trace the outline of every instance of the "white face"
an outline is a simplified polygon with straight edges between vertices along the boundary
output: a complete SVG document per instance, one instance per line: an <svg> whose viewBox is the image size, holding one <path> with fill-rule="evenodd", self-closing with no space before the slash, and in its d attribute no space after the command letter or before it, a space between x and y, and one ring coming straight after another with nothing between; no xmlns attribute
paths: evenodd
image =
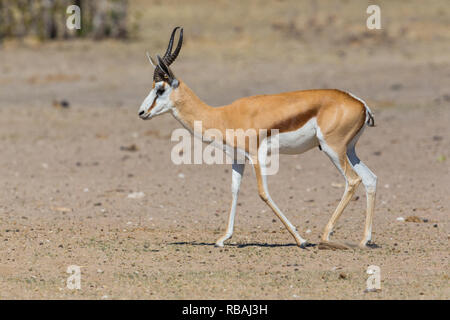
<svg viewBox="0 0 450 320"><path fill-rule="evenodd" d="M170 99L170 95L173 89L171 86L163 81L161 81L156 83L154 88L150 92L141 105L139 111L139 116L141 119L148 120L158 115L165 113L169 111L173 108L174 104Z"/></svg>

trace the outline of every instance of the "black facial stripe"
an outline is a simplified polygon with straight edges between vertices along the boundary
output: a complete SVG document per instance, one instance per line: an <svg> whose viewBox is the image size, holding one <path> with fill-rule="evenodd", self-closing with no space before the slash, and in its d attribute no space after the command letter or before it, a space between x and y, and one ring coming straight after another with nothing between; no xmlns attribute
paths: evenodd
<svg viewBox="0 0 450 320"><path fill-rule="evenodd" d="M156 103L157 97L158 96L156 96L153 101L150 107L147 111L148 114L153 108L156 104L155 101Z"/></svg>

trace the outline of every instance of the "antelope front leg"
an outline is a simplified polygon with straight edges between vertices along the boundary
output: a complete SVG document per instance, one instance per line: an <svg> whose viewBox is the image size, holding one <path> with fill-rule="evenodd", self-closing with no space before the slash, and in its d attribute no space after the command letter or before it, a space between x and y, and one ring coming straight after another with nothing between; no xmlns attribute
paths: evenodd
<svg viewBox="0 0 450 320"><path fill-rule="evenodd" d="M291 223L277 206L274 201L270 197L267 185L267 177L265 174L265 166L264 168L265 159L260 157L259 162L254 164L255 172L257 180L259 194L261 198L272 210L275 214L281 221L290 233L294 238L298 246L305 248L308 242L300 236L298 232L296 227Z"/></svg>
<svg viewBox="0 0 450 320"><path fill-rule="evenodd" d="M219 247L223 247L225 241L232 237L233 232L235 215L239 190L244 170L246 164L238 164L236 163L232 165L232 183L231 187L232 195L232 202L229 217L227 229L225 234L217 240L215 245Z"/></svg>

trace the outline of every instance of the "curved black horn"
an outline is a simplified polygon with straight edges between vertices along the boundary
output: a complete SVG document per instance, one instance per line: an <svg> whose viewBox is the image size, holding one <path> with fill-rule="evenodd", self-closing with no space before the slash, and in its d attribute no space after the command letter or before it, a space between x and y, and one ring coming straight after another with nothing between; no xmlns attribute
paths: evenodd
<svg viewBox="0 0 450 320"><path fill-rule="evenodd" d="M167 50L163 57L159 59L161 59L166 68L161 67L159 61L154 71L154 82L164 81L166 76L170 76L174 77L170 70L168 67L177 57L181 49L183 41L183 28L179 27L176 27L172 32ZM181 29L177 46L173 53L171 52L176 32L176 31L181 28ZM168 71L165 70L167 67Z"/></svg>
<svg viewBox="0 0 450 320"><path fill-rule="evenodd" d="M163 59L165 59L170 58L173 45L175 35L176 31L181 27L176 27L172 32L169 43L168 47L165 54L163 55Z"/></svg>
<svg viewBox="0 0 450 320"><path fill-rule="evenodd" d="M168 66L172 64L174 62L178 55L181 49L183 41L183 28L181 28L178 42L177 46L173 53L171 53L166 57L164 57L164 60Z"/></svg>
<svg viewBox="0 0 450 320"><path fill-rule="evenodd" d="M170 83L173 79L175 79L175 77L174 75L163 59L158 55L157 54L158 66L160 69L161 67L162 72L166 75Z"/></svg>

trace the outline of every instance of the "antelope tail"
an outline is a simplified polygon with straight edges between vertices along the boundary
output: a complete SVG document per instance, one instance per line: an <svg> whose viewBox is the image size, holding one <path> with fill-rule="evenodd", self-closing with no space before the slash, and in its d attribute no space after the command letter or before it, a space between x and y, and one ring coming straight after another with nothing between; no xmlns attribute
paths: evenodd
<svg viewBox="0 0 450 320"><path fill-rule="evenodd" d="M371 111L367 105L365 103L366 113L366 124L370 127L374 127L375 125L374 121L374 117Z"/></svg>
<svg viewBox="0 0 450 320"><path fill-rule="evenodd" d="M350 95L350 96L359 101L363 104L366 110L366 119L365 123L370 127L374 127L375 126L373 113L372 112L364 100L361 99L349 92L346 93Z"/></svg>

